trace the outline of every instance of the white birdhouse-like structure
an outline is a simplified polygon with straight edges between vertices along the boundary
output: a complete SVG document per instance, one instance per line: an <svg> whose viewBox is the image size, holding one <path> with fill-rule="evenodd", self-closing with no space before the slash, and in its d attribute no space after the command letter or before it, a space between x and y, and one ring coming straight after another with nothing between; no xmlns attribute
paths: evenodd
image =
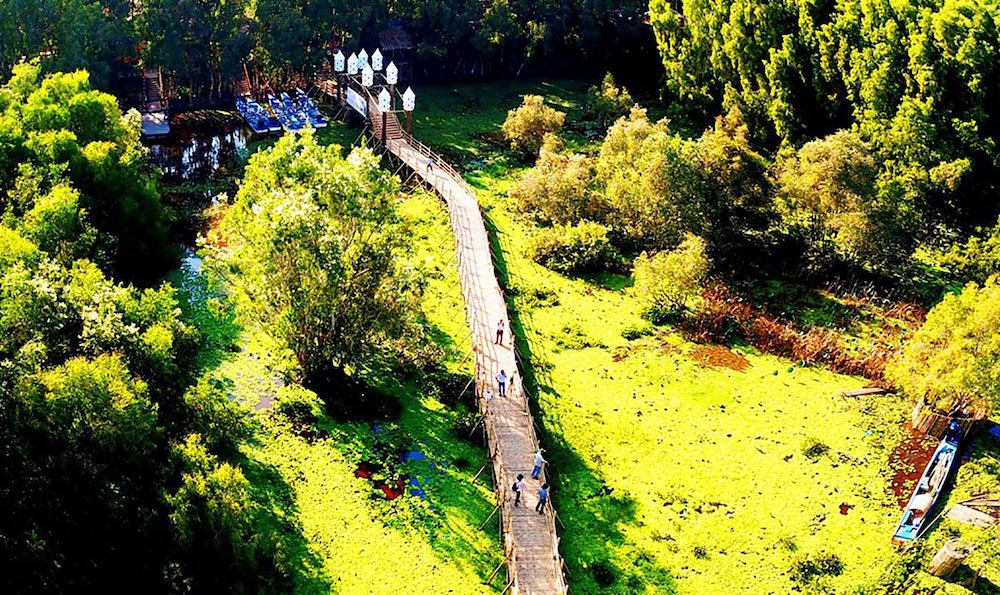
<svg viewBox="0 0 1000 595"><path fill-rule="evenodd" d="M383 67L383 56L379 49L376 49L371 56L371 66L374 71L381 71Z"/></svg>
<svg viewBox="0 0 1000 595"><path fill-rule="evenodd" d="M395 62L390 62L385 71L385 76L387 84L392 85L397 84L398 80L398 70L394 63Z"/></svg>
<svg viewBox="0 0 1000 595"><path fill-rule="evenodd" d="M378 97L378 102L380 111L385 112L389 111L391 108L391 96L387 89L383 88Z"/></svg>
<svg viewBox="0 0 1000 595"><path fill-rule="evenodd" d="M359 62L358 58L356 54L352 53L347 62L347 71L349 75L357 75L359 67Z"/></svg>
<svg viewBox="0 0 1000 595"><path fill-rule="evenodd" d="M404 93L402 97L403 101L403 110L408 112L412 112L415 108L415 95L411 88L408 87Z"/></svg>
<svg viewBox="0 0 1000 595"><path fill-rule="evenodd" d="M363 86L368 87L372 86L374 79L374 72L371 67L372 66L366 64L363 69L361 75L361 81Z"/></svg>
<svg viewBox="0 0 1000 595"><path fill-rule="evenodd" d="M345 71L345 58L343 53L339 49L334 55L334 70L339 73Z"/></svg>
<svg viewBox="0 0 1000 595"><path fill-rule="evenodd" d="M361 49L361 50L358 54L359 65L359 69L363 69L365 65L368 65L369 61L369 55L365 49Z"/></svg>

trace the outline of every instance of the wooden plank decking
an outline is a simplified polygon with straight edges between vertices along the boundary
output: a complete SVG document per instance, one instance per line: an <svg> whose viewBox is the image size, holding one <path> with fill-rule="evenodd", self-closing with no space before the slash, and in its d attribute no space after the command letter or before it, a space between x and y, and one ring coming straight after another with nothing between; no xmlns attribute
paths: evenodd
<svg viewBox="0 0 1000 595"><path fill-rule="evenodd" d="M475 359L476 393L486 430L493 467L507 562L507 592L522 595L562 595L567 592L559 553L554 510L550 506L543 515L535 512L538 488L545 479L544 471L540 481L530 479L534 454L539 446L517 363L505 301L497 281L487 232L475 193L455 170L424 146L401 130L395 115L390 113L386 120L385 149L434 189L446 202L455 238L457 259ZM377 143L383 137L381 113L369 93L369 121ZM511 487L519 473L524 474L527 487L520 507L514 507L514 494ZM509 378L506 398L499 396L494 376L503 369ZM507 329L501 346L495 344L497 322L502 319ZM428 167L428 158L433 158L433 167Z"/></svg>

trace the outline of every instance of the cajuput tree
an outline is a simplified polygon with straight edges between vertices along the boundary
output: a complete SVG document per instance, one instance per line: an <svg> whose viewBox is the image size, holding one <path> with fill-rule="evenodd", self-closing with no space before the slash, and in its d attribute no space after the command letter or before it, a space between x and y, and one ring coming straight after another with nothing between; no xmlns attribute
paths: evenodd
<svg viewBox="0 0 1000 595"><path fill-rule="evenodd" d="M923 400L941 412L948 413L964 407L982 412L994 410L1000 405L1000 279L992 277L981 286L971 282L960 293L948 295L929 312L925 322L886 368L886 376L911 397Z"/></svg>
<svg viewBox="0 0 1000 595"><path fill-rule="evenodd" d="M357 147L345 160L339 146L321 147L309 132L298 136L286 136L273 147L252 157L234 203L222 220L220 230L227 246L219 255L242 316L286 342L294 352L308 381L321 382L335 369L341 369L374 354L385 341L403 334L417 309L420 282L400 258L406 235L399 223L395 203L399 189L398 179L379 168L378 159L369 151Z"/></svg>

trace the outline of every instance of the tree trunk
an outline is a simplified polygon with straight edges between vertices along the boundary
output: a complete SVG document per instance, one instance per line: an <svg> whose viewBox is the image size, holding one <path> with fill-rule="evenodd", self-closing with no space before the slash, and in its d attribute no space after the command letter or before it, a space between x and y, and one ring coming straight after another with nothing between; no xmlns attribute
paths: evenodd
<svg viewBox="0 0 1000 595"><path fill-rule="evenodd" d="M973 551L973 547L969 544L958 539L953 539L945 544L932 560L928 569L928 573L941 578L945 578L951 575Z"/></svg>

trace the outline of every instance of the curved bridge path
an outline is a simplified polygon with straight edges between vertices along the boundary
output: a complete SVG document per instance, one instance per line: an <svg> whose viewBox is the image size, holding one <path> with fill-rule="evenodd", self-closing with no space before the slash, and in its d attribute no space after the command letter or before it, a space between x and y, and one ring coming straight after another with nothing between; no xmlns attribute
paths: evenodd
<svg viewBox="0 0 1000 595"><path fill-rule="evenodd" d="M505 301L496 278L488 235L475 192L456 171L424 145L402 130L394 113L386 112L384 119L372 94L367 93L368 123L373 133L373 144L385 150L398 164L411 170L445 201L455 238L457 259L475 359L475 390L486 433L495 479L497 503L504 540L507 580L504 592L522 595L562 595L567 592L555 525L555 510L548 506L543 515L535 512L538 488L545 479L544 473L538 482L530 478L535 453L539 445L517 364ZM512 487L518 473L524 474L526 488L519 507L515 507ZM506 398L499 396L495 377L503 369L509 378ZM498 320L505 321L503 345L494 344Z"/></svg>

